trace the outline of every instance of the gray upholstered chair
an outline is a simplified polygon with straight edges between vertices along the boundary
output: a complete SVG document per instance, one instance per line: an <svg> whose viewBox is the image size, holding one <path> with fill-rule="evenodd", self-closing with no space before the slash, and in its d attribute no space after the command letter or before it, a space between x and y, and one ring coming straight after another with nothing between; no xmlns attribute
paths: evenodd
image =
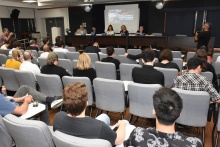
<svg viewBox="0 0 220 147"><path fill-rule="evenodd" d="M201 72L201 75L207 78L208 82L209 80L211 84L212 83L213 77L213 73L208 71L204 72Z"/></svg>
<svg viewBox="0 0 220 147"><path fill-rule="evenodd" d="M127 53L133 55L137 55L142 53L142 50L140 49L129 49L128 48Z"/></svg>
<svg viewBox="0 0 220 147"><path fill-rule="evenodd" d="M95 65L96 73L97 77L102 78L108 79L112 79L116 80L117 79L116 68L114 63L109 63L97 61L96 60Z"/></svg>
<svg viewBox="0 0 220 147"><path fill-rule="evenodd" d="M120 80L125 81L133 81L132 75L132 71L134 67L138 67L141 68L141 65L135 64L129 64L121 63L120 66Z"/></svg>
<svg viewBox="0 0 220 147"><path fill-rule="evenodd" d="M219 55L220 57L220 53L213 53L212 60L212 64L214 67L214 64L216 61L218 57Z"/></svg>
<svg viewBox="0 0 220 147"><path fill-rule="evenodd" d="M40 57L40 55L44 52L42 51L38 51L38 57Z"/></svg>
<svg viewBox="0 0 220 147"><path fill-rule="evenodd" d="M164 75L164 86L168 86L173 84L173 80L178 76L178 70L177 69L167 68L154 67L154 69L155 69L163 73Z"/></svg>
<svg viewBox="0 0 220 147"><path fill-rule="evenodd" d="M8 59L6 55L2 54L0 54L0 62L1 64L5 64L7 60Z"/></svg>
<svg viewBox="0 0 220 147"><path fill-rule="evenodd" d="M35 57L38 58L38 52L35 50L31 50Z"/></svg>
<svg viewBox="0 0 220 147"><path fill-rule="evenodd" d="M53 97L56 96L62 96L63 87L60 77L57 75L53 75L41 74L37 74L36 77L38 83L40 88L40 92L46 95L47 96Z"/></svg>
<svg viewBox="0 0 220 147"><path fill-rule="evenodd" d="M153 107L153 96L155 92L155 91L159 90L162 86L158 84L145 84L133 83L129 83L128 86L128 90L129 102L130 106L129 107L129 111L131 115L130 117L130 121L132 121L133 115L140 117L149 118L155 118L152 113Z"/></svg>
<svg viewBox="0 0 220 147"><path fill-rule="evenodd" d="M90 56L91 60L91 66L94 67L94 63L97 61L99 61L99 59L97 53L86 53Z"/></svg>
<svg viewBox="0 0 220 147"><path fill-rule="evenodd" d="M186 63L190 58L194 57L195 53L196 52L187 52Z"/></svg>
<svg viewBox="0 0 220 147"><path fill-rule="evenodd" d="M39 64L41 68L45 65L47 64L47 58L41 57L39 57L38 60Z"/></svg>
<svg viewBox="0 0 220 147"><path fill-rule="evenodd" d="M52 135L54 143L55 143L56 147L111 147L111 143L109 141L101 139L87 139L73 136L65 134L59 131L55 131Z"/></svg>
<svg viewBox="0 0 220 147"><path fill-rule="evenodd" d="M39 66L39 63L37 58L35 57L34 57L31 62L34 64L37 64L35 65Z"/></svg>
<svg viewBox="0 0 220 147"><path fill-rule="evenodd" d="M106 48L99 48L103 54L107 54Z"/></svg>
<svg viewBox="0 0 220 147"><path fill-rule="evenodd" d="M101 62L102 59L107 57L107 54L99 54L100 60Z"/></svg>
<svg viewBox="0 0 220 147"><path fill-rule="evenodd" d="M70 51L68 52L76 52L76 48L74 47L64 47Z"/></svg>
<svg viewBox="0 0 220 147"><path fill-rule="evenodd" d="M8 50L4 49L0 49L0 53L2 54L6 54L4 55L8 56L11 49L6 49Z"/></svg>
<svg viewBox="0 0 220 147"><path fill-rule="evenodd" d="M220 74L220 62L215 62L214 65L215 71L217 75Z"/></svg>
<svg viewBox="0 0 220 147"><path fill-rule="evenodd" d="M7 57L8 59L12 59L12 55L8 55Z"/></svg>
<svg viewBox="0 0 220 147"><path fill-rule="evenodd" d="M86 87L88 91L88 106L91 106L93 105L93 101L94 99L93 94L93 90L90 79L87 77L73 77L66 76L62 77L63 86L65 87L70 84L76 82L80 82L85 83ZM92 111L92 107L91 107L90 116L91 116Z"/></svg>
<svg viewBox="0 0 220 147"><path fill-rule="evenodd" d="M181 51L171 51L173 55L173 58L181 58Z"/></svg>
<svg viewBox="0 0 220 147"><path fill-rule="evenodd" d="M173 58L173 61L170 61L177 64L181 72L183 68L183 60L180 58Z"/></svg>
<svg viewBox="0 0 220 147"><path fill-rule="evenodd" d="M36 85L36 79L33 73L29 71L24 71L16 70L15 72L15 76L19 84L19 86L26 85L30 86L31 87L36 90L37 90Z"/></svg>
<svg viewBox="0 0 220 147"><path fill-rule="evenodd" d="M13 91L17 91L19 88L19 84L16 77L15 76L15 69L0 67L0 76L2 77L4 85L5 86L7 90Z"/></svg>
<svg viewBox="0 0 220 147"><path fill-rule="evenodd" d="M47 125L44 123L40 121L32 120L25 120L17 117L11 114L7 114L3 119L4 124L7 130L12 137L15 142L16 146L17 147L54 147L54 143L53 142L51 133Z"/></svg>
<svg viewBox="0 0 220 147"><path fill-rule="evenodd" d="M3 124L3 119L1 115L0 116L0 137L1 135L0 139L0 143L1 145L0 146L5 147L11 147L16 145L14 144L12 139L10 135L6 129L4 123Z"/></svg>
<svg viewBox="0 0 220 147"><path fill-rule="evenodd" d="M66 58L72 60L70 61L74 60L78 60L79 56L79 52L67 52L66 54Z"/></svg>
<svg viewBox="0 0 220 147"><path fill-rule="evenodd" d="M216 123L218 124L216 124L217 130L215 142L213 145L213 146L218 147L219 141L218 140L220 133L220 109L218 108L219 109L218 112L218 118ZM213 131L215 131L214 129ZM212 134L214 135L214 133ZM218 107L219 107L219 106L218 105ZM214 137L215 136L213 136L213 137Z"/></svg>
<svg viewBox="0 0 220 147"><path fill-rule="evenodd" d="M192 91L184 90L176 88L172 88L173 90L177 92L182 99L183 101L183 108L180 116L176 121L176 123L189 126L198 127L202 127L203 137L203 142L204 144L205 134L205 129L207 122L208 111L210 102L210 96L207 92L203 91Z"/></svg>
<svg viewBox="0 0 220 147"><path fill-rule="evenodd" d="M56 53L58 56L58 58L62 59L66 59L66 53L64 52L56 52Z"/></svg>
<svg viewBox="0 0 220 147"><path fill-rule="evenodd" d="M99 109L107 111L116 112L121 112L122 114L122 119L124 118L125 104L125 89L124 84L122 81L106 79L99 78L95 78L97 79L94 79L93 83L96 99L96 107ZM98 110L97 109L97 113L96 116L98 114Z"/></svg>
<svg viewBox="0 0 220 147"><path fill-rule="evenodd" d="M123 48L114 48L115 52L114 50L114 54L117 56L120 55L124 55L125 53L125 49Z"/></svg>
<svg viewBox="0 0 220 147"><path fill-rule="evenodd" d="M78 67L77 66L78 60L74 60L72 61L73 67L74 68Z"/></svg>
<svg viewBox="0 0 220 147"><path fill-rule="evenodd" d="M58 66L63 67L65 70L66 68L66 70L69 74L73 75L73 64L71 60L69 59L59 59L58 64Z"/></svg>
<svg viewBox="0 0 220 147"><path fill-rule="evenodd" d="M120 62L121 63L133 64L137 64L136 61L137 60L134 60L130 59L123 55L119 55L117 58Z"/></svg>

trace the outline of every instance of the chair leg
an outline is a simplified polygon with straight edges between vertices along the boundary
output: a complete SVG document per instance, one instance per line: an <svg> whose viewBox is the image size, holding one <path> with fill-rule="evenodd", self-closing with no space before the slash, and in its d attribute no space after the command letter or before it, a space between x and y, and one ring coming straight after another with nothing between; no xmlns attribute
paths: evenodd
<svg viewBox="0 0 220 147"><path fill-rule="evenodd" d="M90 106L90 118L92 115L92 107L94 106Z"/></svg>
<svg viewBox="0 0 220 147"><path fill-rule="evenodd" d="M205 139L205 127L203 127L202 130L202 139L203 145L204 147Z"/></svg>
<svg viewBox="0 0 220 147"><path fill-rule="evenodd" d="M95 117L97 117L99 112L99 108L98 110L97 108L96 115Z"/></svg>
<svg viewBox="0 0 220 147"><path fill-rule="evenodd" d="M131 123L133 119L133 115L131 114L130 113L129 123Z"/></svg>
<svg viewBox="0 0 220 147"><path fill-rule="evenodd" d="M135 121L134 124L138 121L139 117L137 116Z"/></svg>
<svg viewBox="0 0 220 147"><path fill-rule="evenodd" d="M215 145L212 145L216 147L218 146L218 140L219 134L220 132L217 132L216 137Z"/></svg>
<svg viewBox="0 0 220 147"><path fill-rule="evenodd" d="M122 112L122 121L124 118L124 112Z"/></svg>

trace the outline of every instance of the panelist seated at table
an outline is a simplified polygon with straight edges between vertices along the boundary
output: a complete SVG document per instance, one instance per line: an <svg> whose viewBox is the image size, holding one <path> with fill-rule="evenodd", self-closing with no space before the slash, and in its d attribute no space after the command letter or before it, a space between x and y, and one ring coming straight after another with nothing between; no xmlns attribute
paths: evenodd
<svg viewBox="0 0 220 147"><path fill-rule="evenodd" d="M86 35L87 34L87 30L82 26L84 25L80 25L80 28L76 30L78 31L75 32L75 35Z"/></svg>
<svg viewBox="0 0 220 147"><path fill-rule="evenodd" d="M3 117L8 114L22 115L26 113L29 105L33 100L43 104L51 103L55 100L62 98L60 97L48 97L45 95L39 92L28 86L24 85L18 89L13 98L7 98L1 94L0 95L0 115L4 116ZM39 114L40 118L40 120L44 122L49 125L49 115L47 105L44 111ZM55 108L59 107L61 105L57 104Z"/></svg>
<svg viewBox="0 0 220 147"><path fill-rule="evenodd" d="M143 26L140 26L138 31L137 29L136 36L145 36L146 33Z"/></svg>
<svg viewBox="0 0 220 147"><path fill-rule="evenodd" d="M96 27L92 27L91 34L91 36L96 36L97 32Z"/></svg>
<svg viewBox="0 0 220 147"><path fill-rule="evenodd" d="M107 36L111 36L115 35L114 30L112 25L109 25L106 33Z"/></svg>
<svg viewBox="0 0 220 147"><path fill-rule="evenodd" d="M122 25L121 27L121 31L120 32L121 36L128 36L129 34L129 33L125 25Z"/></svg>

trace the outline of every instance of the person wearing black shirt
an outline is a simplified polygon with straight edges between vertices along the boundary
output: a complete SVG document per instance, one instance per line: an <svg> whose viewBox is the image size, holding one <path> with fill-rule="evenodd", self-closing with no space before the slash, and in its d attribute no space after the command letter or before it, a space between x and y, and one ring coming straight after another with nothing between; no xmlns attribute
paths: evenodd
<svg viewBox="0 0 220 147"><path fill-rule="evenodd" d="M128 36L129 35L129 31L128 33L126 26L124 25L121 26L121 31L120 32L121 36Z"/></svg>
<svg viewBox="0 0 220 147"><path fill-rule="evenodd" d="M197 40L197 49L199 49L203 46L205 46L206 51L208 51L208 44L211 37L210 28L210 23L206 23L203 25L203 29L202 31L198 31L195 33L195 37L194 38L196 42Z"/></svg>
<svg viewBox="0 0 220 147"><path fill-rule="evenodd" d="M97 53L97 54L102 51L99 49L99 45L98 42L94 42L93 45L94 46L89 46L85 48L84 52L89 53Z"/></svg>
<svg viewBox="0 0 220 147"><path fill-rule="evenodd" d="M61 79L64 76L72 76L62 67L57 66L58 64L58 55L54 52L50 52L47 58L47 65L44 65L41 69L41 73L44 74L54 74L60 76Z"/></svg>
<svg viewBox="0 0 220 147"><path fill-rule="evenodd" d="M35 40L30 40L29 44L31 45L27 47L26 50L34 50L38 51L39 50L35 43Z"/></svg>
<svg viewBox="0 0 220 147"><path fill-rule="evenodd" d="M138 35L143 36L146 34L146 33L143 26L140 26L139 29L138 31L137 29L136 36L140 36Z"/></svg>
<svg viewBox="0 0 220 147"><path fill-rule="evenodd" d="M135 83L150 84L159 84L163 86L164 84L164 76L162 72L158 71L155 69L153 67L155 60L155 55L153 50L147 49L142 52L142 60L143 64L144 64L142 68L138 68L138 67L133 68L132 72L132 76L133 80Z"/></svg>

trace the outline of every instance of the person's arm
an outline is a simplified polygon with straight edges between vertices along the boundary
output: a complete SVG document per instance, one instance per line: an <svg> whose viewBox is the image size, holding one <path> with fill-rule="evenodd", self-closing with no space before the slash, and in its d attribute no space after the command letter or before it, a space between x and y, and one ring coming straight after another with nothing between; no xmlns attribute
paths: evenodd
<svg viewBox="0 0 220 147"><path fill-rule="evenodd" d="M116 132L117 136L116 141L115 139L115 144L118 145L123 143L126 135L126 130L125 132L126 126L126 122L125 122L121 120L119 120L117 124L118 128Z"/></svg>
<svg viewBox="0 0 220 147"><path fill-rule="evenodd" d="M142 54L133 55L126 53L123 55L130 59L134 60L139 59L142 57Z"/></svg>
<svg viewBox="0 0 220 147"><path fill-rule="evenodd" d="M195 41L198 41L198 32L196 32L194 38Z"/></svg>
<svg viewBox="0 0 220 147"><path fill-rule="evenodd" d="M212 85L212 83L211 85L208 81L204 81L203 84L205 88L205 92L206 91L209 93L211 101L218 103L220 103L220 96L218 92L216 90Z"/></svg>
<svg viewBox="0 0 220 147"><path fill-rule="evenodd" d="M22 115L26 113L28 109L28 105L31 103L32 99L32 98L33 97L29 96L25 98L23 104L19 106L16 106L16 107L12 113L13 114L18 115Z"/></svg>

